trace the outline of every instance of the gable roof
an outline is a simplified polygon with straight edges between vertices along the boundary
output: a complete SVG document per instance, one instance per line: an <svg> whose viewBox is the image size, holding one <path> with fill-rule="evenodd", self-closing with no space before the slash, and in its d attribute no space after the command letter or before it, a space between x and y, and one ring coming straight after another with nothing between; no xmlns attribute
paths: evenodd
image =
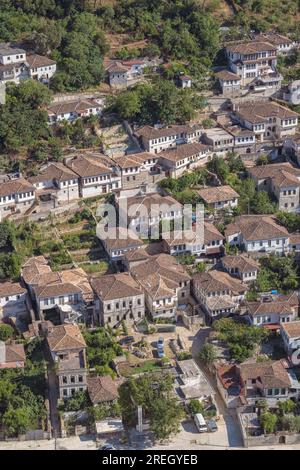
<svg viewBox="0 0 300 470"><path fill-rule="evenodd" d="M56 352L65 350L78 349L86 348L86 344L78 325L74 324L64 324L62 325L54 326L48 331L47 338L47 342L49 346L50 350Z"/></svg>
<svg viewBox="0 0 300 470"><path fill-rule="evenodd" d="M263 388L272 388L291 387L291 381L289 375L286 370L282 362L279 360L277 361L270 361L258 363L241 363L238 367L242 381L245 382L248 380L255 379L261 382Z"/></svg>
<svg viewBox="0 0 300 470"><path fill-rule="evenodd" d="M3 297L15 295L20 295L26 293L26 289L22 286L20 282L3 281L5 282L0 282L0 297Z"/></svg>
<svg viewBox="0 0 300 470"><path fill-rule="evenodd" d="M79 155L72 158L67 159L65 164L69 168L80 177L91 177L103 174L113 174L113 170L109 167L110 161L103 155L96 156L92 155ZM107 164L103 163L107 161Z"/></svg>
<svg viewBox="0 0 300 470"><path fill-rule="evenodd" d="M29 182L27 181L23 178L19 178L17 179L9 180L0 184L0 196L6 196L28 192L35 192L36 188Z"/></svg>
<svg viewBox="0 0 300 470"><path fill-rule="evenodd" d="M92 279L91 282L93 288L97 295L104 301L135 296L143 294L139 285L129 273L120 273L118 274L106 275Z"/></svg>
<svg viewBox="0 0 300 470"><path fill-rule="evenodd" d="M139 238L135 232L127 228L123 227L119 227L115 228L110 228L107 233L107 238L104 240L100 239L104 244L109 251L116 250L129 249L140 248L144 246L144 242Z"/></svg>
<svg viewBox="0 0 300 470"><path fill-rule="evenodd" d="M237 233L241 233L243 237L246 241L250 241L265 240L277 238L288 238L288 232L285 227L279 225L276 221L275 217L267 215L245 215L236 217L235 221L226 227L225 232L226 237L230 235Z"/></svg>
<svg viewBox="0 0 300 470"><path fill-rule="evenodd" d="M210 187L204 188L197 191L199 195L204 201L205 203L209 204L213 203L222 202L234 199L239 198L239 194L233 189L228 185L221 185L223 186Z"/></svg>
<svg viewBox="0 0 300 470"><path fill-rule="evenodd" d="M234 113L238 116L247 121L251 123L259 123L264 122L268 119L272 117L277 117L282 120L290 118L296 118L300 115L286 107L270 101L253 101L251 102L243 102L242 104L238 105Z"/></svg>
<svg viewBox="0 0 300 470"><path fill-rule="evenodd" d="M278 187L295 186L300 186L300 170L288 162L284 162L282 163L277 163L258 166L249 169L248 172L251 176L257 178L258 180L265 179L272 179Z"/></svg>
<svg viewBox="0 0 300 470"><path fill-rule="evenodd" d="M109 402L116 400L119 396L118 392L118 388L119 382L112 379L110 375L103 376L89 377L87 379L88 392L91 402L94 404Z"/></svg>
<svg viewBox="0 0 300 470"><path fill-rule="evenodd" d="M45 56L43 56L36 54L31 54L26 56L26 61L31 69L38 68L42 67L55 65L56 63L55 61Z"/></svg>
<svg viewBox="0 0 300 470"><path fill-rule="evenodd" d="M193 277L193 283L197 282L202 290L206 293L217 291L225 291L230 290L234 295L243 294L247 290L247 286L237 279L231 276L226 272L215 270L209 270L211 271L200 273L196 273Z"/></svg>
<svg viewBox="0 0 300 470"><path fill-rule="evenodd" d="M158 154L158 157L175 162L185 158L191 157L203 152L205 152L209 150L209 146L201 143L191 143L178 145L176 148L167 150L162 152Z"/></svg>
<svg viewBox="0 0 300 470"><path fill-rule="evenodd" d="M237 255L227 255L222 258L221 261L223 265L226 269L236 268L242 273L246 273L259 268L259 263L253 259L243 254L239 254Z"/></svg>
<svg viewBox="0 0 300 470"><path fill-rule="evenodd" d="M167 136L171 136L184 133L190 134L195 132L200 127L194 127L187 125L174 125L166 127L161 128L157 128L146 125L135 131L135 135L139 137L143 137L149 140Z"/></svg>
<svg viewBox="0 0 300 470"><path fill-rule="evenodd" d="M50 163L46 168L42 169L40 173L36 176L30 177L27 180L34 184L35 183L47 181L51 180L64 181L68 181L72 179L78 179L78 175L61 163Z"/></svg>
<svg viewBox="0 0 300 470"><path fill-rule="evenodd" d="M226 50L229 52L234 53L239 53L243 55L250 54L254 54L259 52L270 51L276 51L276 47L269 42L265 41L250 41L248 42L247 42L236 44L226 46Z"/></svg>
<svg viewBox="0 0 300 470"><path fill-rule="evenodd" d="M140 153L125 155L121 157L115 157L114 161L119 167L123 169L133 167L139 167L141 166L149 160L154 160L152 159L158 160L158 155L155 155L148 152L142 152Z"/></svg>
<svg viewBox="0 0 300 470"><path fill-rule="evenodd" d="M295 292L291 294L283 296L276 296L273 301L269 302L257 301L250 302L250 301L245 304L248 311L251 316L263 315L264 314L276 313L280 315L289 314L295 311L296 313L299 307L299 302L297 294Z"/></svg>
<svg viewBox="0 0 300 470"><path fill-rule="evenodd" d="M24 280L27 284L38 284L41 275L50 273L52 272L51 268L48 263L44 256L37 256L31 258L26 261L22 267L22 276Z"/></svg>
<svg viewBox="0 0 300 470"><path fill-rule="evenodd" d="M285 332L289 338L293 338L300 337L300 321L291 321L293 322L289 322L281 323L281 327Z"/></svg>
<svg viewBox="0 0 300 470"><path fill-rule="evenodd" d="M82 113L90 109L98 108L101 106L97 102L87 99L83 99L81 100L76 100L65 102L58 103L50 105L47 109L49 115L57 115L68 114L72 112L77 113Z"/></svg>

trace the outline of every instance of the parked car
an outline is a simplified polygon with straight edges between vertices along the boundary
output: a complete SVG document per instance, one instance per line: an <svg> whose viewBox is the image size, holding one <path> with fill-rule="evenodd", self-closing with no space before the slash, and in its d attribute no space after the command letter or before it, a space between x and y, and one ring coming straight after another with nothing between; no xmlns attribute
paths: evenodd
<svg viewBox="0 0 300 470"><path fill-rule="evenodd" d="M207 432L207 425L203 416L201 413L198 413L194 415L194 421L197 428L200 433Z"/></svg>
<svg viewBox="0 0 300 470"><path fill-rule="evenodd" d="M122 345L126 344L130 344L134 342L134 337L132 336L127 336L123 338L118 342Z"/></svg>
<svg viewBox="0 0 300 470"><path fill-rule="evenodd" d="M164 347L164 338L162 337L160 337L157 342L157 349L163 349Z"/></svg>
<svg viewBox="0 0 300 470"><path fill-rule="evenodd" d="M158 349L157 352L158 356L160 359L165 357L164 349L162 348Z"/></svg>
<svg viewBox="0 0 300 470"><path fill-rule="evenodd" d="M104 445L100 448L98 449L104 451L108 451L115 450L115 447L113 445L109 444L106 444Z"/></svg>
<svg viewBox="0 0 300 470"><path fill-rule="evenodd" d="M218 427L216 421L214 419L210 419L207 423L207 427L209 431L210 432L214 432L218 431Z"/></svg>

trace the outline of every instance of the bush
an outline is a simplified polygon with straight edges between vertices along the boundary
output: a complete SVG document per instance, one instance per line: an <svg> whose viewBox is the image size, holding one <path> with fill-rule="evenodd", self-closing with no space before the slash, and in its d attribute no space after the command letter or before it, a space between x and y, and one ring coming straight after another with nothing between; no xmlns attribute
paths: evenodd
<svg viewBox="0 0 300 470"><path fill-rule="evenodd" d="M202 404L199 400L195 399L191 399L188 405L189 414L194 415L198 413L204 414L204 408Z"/></svg>
<svg viewBox="0 0 300 470"><path fill-rule="evenodd" d="M6 341L14 336L14 330L10 325L2 324L0 326L0 341Z"/></svg>

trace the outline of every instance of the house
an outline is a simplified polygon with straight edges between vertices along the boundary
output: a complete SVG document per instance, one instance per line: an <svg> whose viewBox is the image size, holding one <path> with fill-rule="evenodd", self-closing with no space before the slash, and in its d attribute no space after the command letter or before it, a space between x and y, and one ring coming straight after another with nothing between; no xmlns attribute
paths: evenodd
<svg viewBox="0 0 300 470"><path fill-rule="evenodd" d="M127 198L125 208L124 200L120 199L118 201L118 205L120 221L126 222L130 229L146 237L151 235L151 238L159 238L159 229L160 223L165 224L166 228L173 221L176 227L176 220L180 229L182 225L183 209L181 204L171 196L163 196L156 192Z"/></svg>
<svg viewBox="0 0 300 470"><path fill-rule="evenodd" d="M244 363L237 366L242 390L241 392L248 405L255 405L258 400L265 399L269 406L276 406L279 401L290 399L290 398L297 399L299 392L299 384L292 371L287 369L283 360L273 361L266 360L266 362Z"/></svg>
<svg viewBox="0 0 300 470"><path fill-rule="evenodd" d="M0 340L0 369L9 369L24 368L25 364L26 358L24 347L24 345L15 343L16 342L6 343Z"/></svg>
<svg viewBox="0 0 300 470"><path fill-rule="evenodd" d="M42 262L32 259L23 266L22 273L24 281L29 287L31 294L39 316L43 317L53 310L58 311L61 322L68 322L72 320L76 320L84 316L85 320L94 315L94 310L93 303L94 299L93 292L86 273L82 268L78 268L66 270L59 272L53 272L50 267L48 270Z"/></svg>
<svg viewBox="0 0 300 470"><path fill-rule="evenodd" d="M108 61L105 67L106 73L107 73L110 86L114 88L126 88L135 84L143 79L143 75L144 69L147 65L146 61L142 59L133 59L129 60L118 60Z"/></svg>
<svg viewBox="0 0 300 470"><path fill-rule="evenodd" d="M239 365L231 364L226 364L218 365L215 372L218 389L225 403L228 408L235 408L246 405L251 406L255 406L260 400L266 400L268 406L276 407L278 402L292 398L294 400L298 398L299 390L299 384L292 369L288 369L287 365L283 360L273 361L268 360L264 362L245 362Z"/></svg>
<svg viewBox="0 0 300 470"><path fill-rule="evenodd" d="M201 305L207 314L210 321L229 315L237 310L241 301L244 300L247 289L247 286L237 279L229 275L228 273L216 270L209 270L211 271L195 274L192 279L193 287L193 293L196 299Z"/></svg>
<svg viewBox="0 0 300 470"><path fill-rule="evenodd" d="M87 386L87 372L86 349L86 344L78 325L74 324L64 324L50 327L46 333L46 341L47 347L54 365L58 380L59 396L60 399L66 399L72 396L78 391L86 390Z"/></svg>
<svg viewBox="0 0 300 470"><path fill-rule="evenodd" d="M110 375L103 376L87 377L87 388L89 397L91 401L94 406L105 403L106 404L111 404L117 401L119 396L118 391L119 380L113 380Z"/></svg>
<svg viewBox="0 0 300 470"><path fill-rule="evenodd" d="M224 237L217 229L214 225L204 221L203 238L201 238L201 233L197 234L195 230L184 230L177 232L175 231L170 233L170 237L166 237L163 241L163 245L167 252L172 255L176 255L186 253L199 256L217 256L221 254L222 250Z"/></svg>
<svg viewBox="0 0 300 470"><path fill-rule="evenodd" d="M46 275L52 273L52 270L48 263L48 262L44 256L37 256L29 259L23 264L21 272L21 276L30 294L31 300L34 300L34 287L38 286L40 281L41 276Z"/></svg>
<svg viewBox="0 0 300 470"><path fill-rule="evenodd" d="M227 255L221 258L221 262L222 266L230 275L239 278L243 282L247 283L256 280L259 267L259 263L250 257L243 254L239 254L235 255Z"/></svg>
<svg viewBox="0 0 300 470"><path fill-rule="evenodd" d="M118 327L124 321L133 323L139 319L144 318L145 308L144 294L140 286L134 278L128 273L119 273L117 274L107 275L92 279L91 284L96 296L96 311L101 325L107 324L112 327Z"/></svg>
<svg viewBox="0 0 300 470"><path fill-rule="evenodd" d="M27 55L26 61L28 68L30 78L40 81L46 84L50 82L51 78L53 77L56 72L57 67L56 62L52 60L47 57L36 54Z"/></svg>
<svg viewBox="0 0 300 470"><path fill-rule="evenodd" d="M56 62L46 57L35 54L27 54L25 50L8 45L10 44L0 43L0 81L7 82L11 81L19 84L21 80L29 79L30 78L38 80L44 83L49 83L50 80L54 75L56 71Z"/></svg>
<svg viewBox="0 0 300 470"><path fill-rule="evenodd" d="M135 154L131 154L113 159L121 174L121 186L123 191L130 190L142 187L148 189L148 187L155 183L155 176L160 174L160 170L157 166L158 160L158 156L152 154L148 152L143 152Z"/></svg>
<svg viewBox="0 0 300 470"><path fill-rule="evenodd" d="M30 183L21 177L19 178L10 178L1 183L0 188L0 216L3 218L12 214L19 213L25 213L28 209L34 205L36 198L35 194L37 189Z"/></svg>
<svg viewBox="0 0 300 470"><path fill-rule="evenodd" d="M292 105L299 105L300 103L300 80L294 80L286 86L283 90L283 99Z"/></svg>
<svg viewBox="0 0 300 470"><path fill-rule="evenodd" d="M177 145L188 143L199 142L202 132L199 126L181 125L174 125L166 127L153 127L146 125L135 131L134 134L138 139L142 148L151 153L158 153L176 146Z"/></svg>
<svg viewBox="0 0 300 470"><path fill-rule="evenodd" d="M62 121L69 121L71 122L79 118L86 117L94 116L98 116L101 114L103 107L103 102L98 100L84 99L80 99L76 100L70 101L65 101L52 104L47 108L48 116L48 120L49 124L53 124L58 123Z"/></svg>
<svg viewBox="0 0 300 470"><path fill-rule="evenodd" d="M277 33L271 32L267 32L269 33L262 33L256 36L255 40L261 41L260 40L266 41L276 47L277 51L277 54L285 55L289 55L297 46L297 42L287 37Z"/></svg>
<svg viewBox="0 0 300 470"><path fill-rule="evenodd" d="M158 254L151 257L145 261L131 268L131 273L134 278L141 286L145 293L145 302L146 308L153 318L167 318L172 320L176 319L177 308L179 304L186 304L190 293L190 277L183 266L177 263L173 256L166 254Z"/></svg>
<svg viewBox="0 0 300 470"><path fill-rule="evenodd" d="M241 88L241 77L235 73L232 72L227 70L222 70L218 72L215 75L219 82L220 87L222 91L222 94L226 97L230 97L239 96Z"/></svg>
<svg viewBox="0 0 300 470"><path fill-rule="evenodd" d="M284 347L290 358L295 352L298 359L299 355L298 353L300 346L300 321L292 321L288 323L281 323L280 327L280 331L284 346ZM295 365L300 365L298 364L295 363Z"/></svg>
<svg viewBox="0 0 300 470"><path fill-rule="evenodd" d="M253 325L258 326L266 326L268 329L279 330L281 324L291 322L297 318L299 309L299 301L296 292L288 295L277 295L271 299L264 299L257 301L246 302L245 307Z"/></svg>
<svg viewBox="0 0 300 470"><path fill-rule="evenodd" d="M188 360L177 361L176 364L178 372L179 391L184 400L197 399L203 400L211 397L214 393L205 376L200 369L197 364L193 359L186 359Z"/></svg>
<svg viewBox="0 0 300 470"><path fill-rule="evenodd" d="M282 149L282 153L293 160L299 167L300 165L300 134L294 134L296 135L286 137L283 142Z"/></svg>
<svg viewBox="0 0 300 470"><path fill-rule="evenodd" d="M27 300L27 291L20 282L5 281L0 283L0 320L10 317L15 317L18 319L27 316L28 311L26 302Z"/></svg>
<svg viewBox="0 0 300 470"><path fill-rule="evenodd" d="M284 163L264 165L251 168L248 171L249 176L255 181L256 189L265 191L278 200L279 210L290 212L298 212L300 209L300 200L299 196L300 190L300 170L287 162Z"/></svg>
<svg viewBox="0 0 300 470"><path fill-rule="evenodd" d="M238 125L232 125L225 128L226 131L233 136L234 140L234 152L242 156L244 155L247 156L247 154L256 154L256 146L255 144L256 140L254 132L248 129L243 128Z"/></svg>
<svg viewBox="0 0 300 470"><path fill-rule="evenodd" d="M79 177L79 195L83 198L93 197L109 193L113 191L121 188L121 176L117 171L113 162L102 154L92 153L72 155L65 158L65 165Z"/></svg>
<svg viewBox="0 0 300 470"><path fill-rule="evenodd" d="M254 101L252 102L246 102L236 105L232 115L232 119L242 126L254 132L258 141L277 139L283 138L289 135L294 135L296 131L298 123L298 114L290 109L271 101Z"/></svg>
<svg viewBox="0 0 300 470"><path fill-rule="evenodd" d="M36 196L41 207L48 202L52 203L54 207L62 203L68 202L79 199L79 180L78 175L61 163L51 163L44 168L43 167L38 175L28 178L28 180L36 189Z"/></svg>
<svg viewBox="0 0 300 470"><path fill-rule="evenodd" d="M278 224L273 216L265 215L243 215L235 218L235 221L227 226L225 230L225 235L227 243L231 246L243 246L246 252L251 253L261 252L270 253L282 254L288 251L289 241L289 234L285 227Z"/></svg>
<svg viewBox="0 0 300 470"><path fill-rule="evenodd" d="M167 177L176 178L180 176L186 171L190 171L198 167L203 165L207 162L210 151L209 146L201 143L195 142L196 143L182 144L169 150L166 150L158 154L159 162L165 171Z"/></svg>
<svg viewBox="0 0 300 470"><path fill-rule="evenodd" d="M228 185L222 185L224 186L210 187L204 188L197 191L198 194L204 202L206 206L216 211L218 210L222 210L227 208L231 209L237 207L238 204L239 194Z"/></svg>
<svg viewBox="0 0 300 470"><path fill-rule="evenodd" d="M295 254L299 255L300 249L300 233L291 233L289 236L289 251L291 252L295 252Z"/></svg>
<svg viewBox="0 0 300 470"><path fill-rule="evenodd" d="M276 70L277 62L277 47L268 42L264 41L250 41L226 46L225 50L228 60L229 67L232 72L240 77L242 87L246 87L250 85L255 78L264 78L269 80L270 82L275 81L276 87L280 87L282 77L280 77Z"/></svg>
<svg viewBox="0 0 300 470"><path fill-rule="evenodd" d="M128 252L144 247L144 242L138 237L136 233L129 229L124 227L117 227L116 229L112 228L107 234L107 238L99 238L110 259L117 262L122 261Z"/></svg>
<svg viewBox="0 0 300 470"><path fill-rule="evenodd" d="M234 144L234 140L233 136L224 129L219 127L213 127L215 128L206 129L201 137L202 142L209 146L212 152L218 155L222 155L233 150Z"/></svg>

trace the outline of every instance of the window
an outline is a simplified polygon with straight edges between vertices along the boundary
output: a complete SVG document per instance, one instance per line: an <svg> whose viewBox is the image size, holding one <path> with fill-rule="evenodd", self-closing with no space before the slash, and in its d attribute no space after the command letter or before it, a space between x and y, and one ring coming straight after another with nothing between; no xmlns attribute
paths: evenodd
<svg viewBox="0 0 300 470"><path fill-rule="evenodd" d="M71 376L70 378L70 382L73 383L75 383L75 376Z"/></svg>
<svg viewBox="0 0 300 470"><path fill-rule="evenodd" d="M107 304L107 310L111 310L111 304Z"/></svg>
<svg viewBox="0 0 300 470"><path fill-rule="evenodd" d="M68 383L67 376L63 376L63 384L67 384Z"/></svg>
<svg viewBox="0 0 300 470"><path fill-rule="evenodd" d="M83 377L84 376L80 375L78 377L78 382L81 383L83 382Z"/></svg>

